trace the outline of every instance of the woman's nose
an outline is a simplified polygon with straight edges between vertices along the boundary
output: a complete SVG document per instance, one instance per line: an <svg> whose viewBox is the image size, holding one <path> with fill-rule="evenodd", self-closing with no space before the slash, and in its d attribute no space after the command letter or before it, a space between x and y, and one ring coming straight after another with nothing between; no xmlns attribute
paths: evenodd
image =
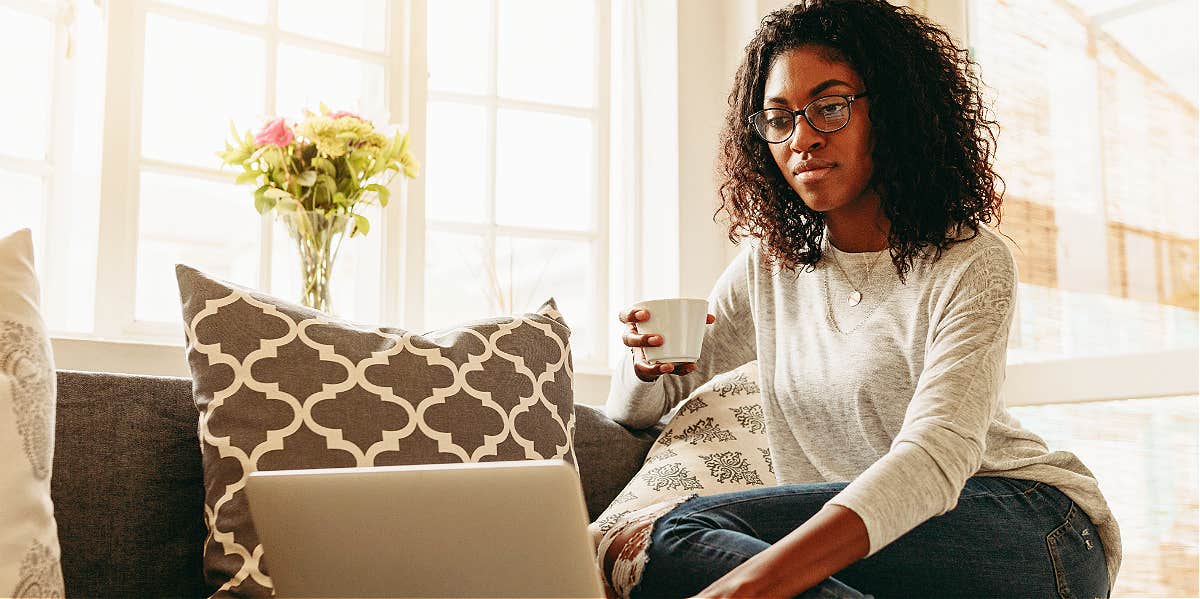
<svg viewBox="0 0 1200 599"><path fill-rule="evenodd" d="M824 145L826 134L814 129L802 115L797 115L795 123L795 129L789 143L791 149L797 152L812 151Z"/></svg>

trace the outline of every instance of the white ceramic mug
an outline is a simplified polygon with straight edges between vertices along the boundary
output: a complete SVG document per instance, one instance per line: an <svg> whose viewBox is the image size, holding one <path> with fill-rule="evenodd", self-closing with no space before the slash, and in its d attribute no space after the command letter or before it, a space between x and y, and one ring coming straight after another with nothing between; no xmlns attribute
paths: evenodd
<svg viewBox="0 0 1200 599"><path fill-rule="evenodd" d="M647 360L653 363L681 363L696 362L700 356L707 322L708 307L707 300L691 298L670 298L638 301L633 304L634 308L643 309L649 312L649 319L637 323L638 334L647 335L661 335L663 342L661 346L644 346Z"/></svg>

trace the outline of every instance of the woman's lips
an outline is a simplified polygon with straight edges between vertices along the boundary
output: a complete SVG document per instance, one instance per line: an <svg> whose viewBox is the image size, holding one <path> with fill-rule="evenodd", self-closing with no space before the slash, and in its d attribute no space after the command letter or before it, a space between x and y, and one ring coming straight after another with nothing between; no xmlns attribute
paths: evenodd
<svg viewBox="0 0 1200 599"><path fill-rule="evenodd" d="M819 181L827 177L833 169L835 167L823 167L799 172L795 174L795 178L799 181L805 183L810 183Z"/></svg>

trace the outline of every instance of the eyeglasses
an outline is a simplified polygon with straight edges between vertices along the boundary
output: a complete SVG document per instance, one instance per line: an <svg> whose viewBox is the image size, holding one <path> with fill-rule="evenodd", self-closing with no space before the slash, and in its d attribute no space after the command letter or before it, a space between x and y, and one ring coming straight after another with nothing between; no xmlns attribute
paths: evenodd
<svg viewBox="0 0 1200 599"><path fill-rule="evenodd" d="M810 102L799 111L794 111L784 108L768 108L755 112L748 117L748 121L757 135L769 144L776 144L788 141L795 131L796 119L802 116L814 130L824 133L833 133L843 128L850 122L852 102L869 94L865 93L850 95L832 95L820 97Z"/></svg>

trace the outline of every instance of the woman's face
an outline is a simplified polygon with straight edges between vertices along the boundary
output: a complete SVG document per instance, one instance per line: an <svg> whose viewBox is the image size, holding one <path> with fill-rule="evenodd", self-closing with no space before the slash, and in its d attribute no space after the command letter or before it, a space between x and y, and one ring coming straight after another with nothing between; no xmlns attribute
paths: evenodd
<svg viewBox="0 0 1200 599"><path fill-rule="evenodd" d="M805 119L797 117L794 134L786 142L768 145L775 161L784 177L811 210L833 216L839 213L857 214L865 210L874 214L878 206L878 195L867 187L873 172L871 123L866 110L870 97L857 100L851 105L851 117L846 127L831 133L823 133L812 128ZM815 46L805 46L779 54L771 65L765 85L763 108L778 107L799 111L814 99L831 94L852 95L868 92L858 74L847 63L828 60L829 51Z"/></svg>

